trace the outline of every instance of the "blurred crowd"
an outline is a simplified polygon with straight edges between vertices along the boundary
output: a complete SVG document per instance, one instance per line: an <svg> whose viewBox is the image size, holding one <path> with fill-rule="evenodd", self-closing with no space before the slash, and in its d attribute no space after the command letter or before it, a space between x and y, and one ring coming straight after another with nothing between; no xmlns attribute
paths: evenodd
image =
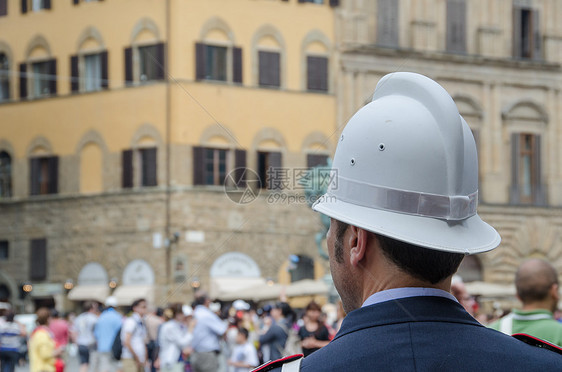
<svg viewBox="0 0 562 372"><path fill-rule="evenodd" d="M145 299L135 300L127 309L117 306L117 299L109 296L104 304L88 301L83 304L83 312L77 316L71 312L62 318L55 309L39 308L35 314L35 328L23 326L10 308L0 309L0 348L1 372L14 372L16 365L29 362L29 372L63 372L70 358L79 359L80 372L182 372L186 371L205 372L246 372L265 362L301 352L305 357L327 345L337 333L345 315L340 301L336 306L329 304L323 306L311 300L303 309L294 309L286 302L280 301L259 306L240 300L229 303L212 302L206 292L198 291L192 304L173 303L163 308L152 308ZM461 278L456 276L452 279L451 292L465 309L483 324L505 333L527 333L562 347L562 325L556 315L559 298L558 273L547 261L534 259L523 263L516 273L515 281L518 299L523 303L521 309L514 309L507 315L501 312L488 315L481 312L477 300L469 294Z"/></svg>
<svg viewBox="0 0 562 372"><path fill-rule="evenodd" d="M138 372L153 371L170 372L189 371L238 372L249 371L263 363L290 354L302 353L308 355L324 346L334 337L344 317L343 308L328 304L323 307L312 300L304 309L294 309L286 302L272 302L259 307L242 300L226 303L213 302L205 292L197 292L193 304L172 303L164 308L150 308L150 304L144 299L138 299L125 309L118 306L115 297L109 297L104 304L87 300L83 305L83 312L77 316L71 312L63 317L54 309L41 308L36 311L35 326L31 331L16 320L13 310L2 311L0 318L0 342L1 372L13 372L16 366L28 363L30 372L48 371L59 372L68 371L69 358L79 359L80 372Z"/></svg>

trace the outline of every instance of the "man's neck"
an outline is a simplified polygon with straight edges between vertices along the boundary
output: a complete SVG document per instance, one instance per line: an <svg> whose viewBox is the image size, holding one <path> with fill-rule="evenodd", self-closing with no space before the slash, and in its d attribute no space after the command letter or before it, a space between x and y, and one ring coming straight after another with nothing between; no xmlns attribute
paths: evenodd
<svg viewBox="0 0 562 372"><path fill-rule="evenodd" d="M552 305L546 302L537 302L533 303L523 304L522 309L524 311L543 310L550 311L548 312L553 312L552 309Z"/></svg>

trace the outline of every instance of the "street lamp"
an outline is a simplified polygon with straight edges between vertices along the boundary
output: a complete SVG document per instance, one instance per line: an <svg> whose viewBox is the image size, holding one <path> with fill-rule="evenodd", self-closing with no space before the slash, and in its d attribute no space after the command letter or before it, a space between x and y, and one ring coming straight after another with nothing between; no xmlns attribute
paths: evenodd
<svg viewBox="0 0 562 372"><path fill-rule="evenodd" d="M200 288L201 284L198 277L193 277L192 281L191 282L191 286L194 292L198 290Z"/></svg>
<svg viewBox="0 0 562 372"><path fill-rule="evenodd" d="M118 282L117 278L113 278L109 281L108 285L112 290L116 288L118 284Z"/></svg>
<svg viewBox="0 0 562 372"><path fill-rule="evenodd" d="M64 284L63 286L66 291L68 291L72 290L74 286L73 281L72 279L67 279Z"/></svg>

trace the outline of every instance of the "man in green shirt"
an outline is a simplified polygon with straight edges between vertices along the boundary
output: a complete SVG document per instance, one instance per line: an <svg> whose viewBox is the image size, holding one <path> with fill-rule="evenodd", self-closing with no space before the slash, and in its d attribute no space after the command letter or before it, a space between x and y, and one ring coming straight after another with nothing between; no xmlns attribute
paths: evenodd
<svg viewBox="0 0 562 372"><path fill-rule="evenodd" d="M556 309L559 298L559 286L557 273L554 267L546 261L538 259L532 259L523 263L518 269L515 278L515 282L518 298L523 304L522 309L515 309L509 314L489 326L506 334L525 333L562 347L562 324L553 318L553 313Z"/></svg>

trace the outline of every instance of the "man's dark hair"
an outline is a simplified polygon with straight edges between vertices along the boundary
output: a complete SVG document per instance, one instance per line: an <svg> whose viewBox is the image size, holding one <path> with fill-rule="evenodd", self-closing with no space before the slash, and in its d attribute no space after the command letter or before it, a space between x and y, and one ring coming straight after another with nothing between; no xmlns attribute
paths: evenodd
<svg viewBox="0 0 562 372"><path fill-rule="evenodd" d="M193 302L193 306L192 307L194 308L199 305L204 305L205 303L209 298L206 292L202 291L199 291L199 292L195 294L195 298Z"/></svg>
<svg viewBox="0 0 562 372"><path fill-rule="evenodd" d="M147 301L143 298L139 299L138 299L133 302L131 306L131 309L133 309L139 305L140 303L145 302Z"/></svg>
<svg viewBox="0 0 562 372"><path fill-rule="evenodd" d="M376 235L384 255L400 269L406 273L418 279L435 284L454 274L457 270L464 256L464 254L445 252L421 247L397 240L382 235L371 233ZM343 262L343 247L339 247L340 252L338 252L338 242L343 236L349 225L337 220L337 229L336 234L337 240L335 246L335 257L337 261L339 253Z"/></svg>
<svg viewBox="0 0 562 372"><path fill-rule="evenodd" d="M239 333L243 334L246 340L248 339L249 333L247 329L243 327L239 327L238 330Z"/></svg>
<svg viewBox="0 0 562 372"><path fill-rule="evenodd" d="M86 311L90 311L93 307L94 309L94 302L92 301L86 301L83 305L83 309L86 313Z"/></svg>

